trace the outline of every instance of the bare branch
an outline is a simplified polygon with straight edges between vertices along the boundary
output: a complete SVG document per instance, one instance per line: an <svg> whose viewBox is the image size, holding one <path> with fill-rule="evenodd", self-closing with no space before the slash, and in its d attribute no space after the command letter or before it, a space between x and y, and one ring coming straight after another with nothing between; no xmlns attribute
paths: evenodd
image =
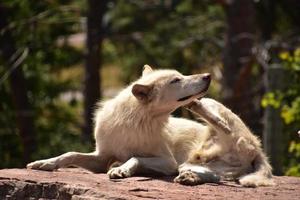
<svg viewBox="0 0 300 200"><path fill-rule="evenodd" d="M18 56L18 54L20 54L20 50L16 51L11 57L10 59L11 67L10 69L6 71L6 72L0 79L0 85L4 83L5 81L15 69L21 65L28 55L29 50L27 49L29 48L25 48L22 53L21 55Z"/></svg>

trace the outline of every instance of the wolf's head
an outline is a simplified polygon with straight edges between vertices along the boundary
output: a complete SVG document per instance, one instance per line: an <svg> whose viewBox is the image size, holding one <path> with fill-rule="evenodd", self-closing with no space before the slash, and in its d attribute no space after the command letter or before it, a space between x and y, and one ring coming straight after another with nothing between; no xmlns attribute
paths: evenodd
<svg viewBox="0 0 300 200"><path fill-rule="evenodd" d="M148 106L157 114L169 113L173 111L177 108L181 106L185 105L189 103L195 99L204 96L210 84L211 77L209 73L185 76L175 70L154 70L148 65L144 65L143 76L132 85L132 93L139 102Z"/></svg>

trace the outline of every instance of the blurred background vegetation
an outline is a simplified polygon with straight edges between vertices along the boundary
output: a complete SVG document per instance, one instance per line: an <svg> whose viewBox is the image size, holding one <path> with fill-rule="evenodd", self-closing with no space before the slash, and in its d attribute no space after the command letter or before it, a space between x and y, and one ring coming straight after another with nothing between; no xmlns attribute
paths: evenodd
<svg viewBox="0 0 300 200"><path fill-rule="evenodd" d="M152 0L145 1L133 0L48 0L44 1L24 0L1 0L0 6L0 168L11 167L24 167L26 162L58 155L67 151L82 151L87 152L93 150L92 112L96 101L113 97L118 91L140 75L143 64L148 64L156 68L174 68L185 74L204 72L212 72L213 78L209 96L220 100L238 114L263 141L264 148L270 158L275 174L300 176L300 142L297 132L300 128L300 11L300 2L296 0ZM180 110L174 114L188 116L184 111Z"/></svg>

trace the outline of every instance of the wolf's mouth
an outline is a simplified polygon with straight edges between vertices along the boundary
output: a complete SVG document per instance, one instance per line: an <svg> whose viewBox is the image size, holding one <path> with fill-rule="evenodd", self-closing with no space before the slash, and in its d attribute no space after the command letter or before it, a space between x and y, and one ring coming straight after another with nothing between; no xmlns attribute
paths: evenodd
<svg viewBox="0 0 300 200"><path fill-rule="evenodd" d="M193 95L189 95L181 98L177 100L178 102L187 100L195 96L202 95L200 94L205 94L209 87L209 84L207 84L207 87L203 90L200 92Z"/></svg>
<svg viewBox="0 0 300 200"><path fill-rule="evenodd" d="M192 97L193 96L195 95L190 95L185 97L184 97L177 100L178 101L184 101Z"/></svg>

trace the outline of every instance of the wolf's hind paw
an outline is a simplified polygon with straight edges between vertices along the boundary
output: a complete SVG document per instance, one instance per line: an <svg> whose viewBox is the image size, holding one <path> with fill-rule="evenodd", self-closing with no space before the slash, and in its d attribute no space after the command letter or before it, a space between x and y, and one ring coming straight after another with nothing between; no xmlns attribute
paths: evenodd
<svg viewBox="0 0 300 200"><path fill-rule="evenodd" d="M196 185L204 183L201 178L197 173L190 171L186 171L181 173L174 179L174 183L175 182L185 185Z"/></svg>

